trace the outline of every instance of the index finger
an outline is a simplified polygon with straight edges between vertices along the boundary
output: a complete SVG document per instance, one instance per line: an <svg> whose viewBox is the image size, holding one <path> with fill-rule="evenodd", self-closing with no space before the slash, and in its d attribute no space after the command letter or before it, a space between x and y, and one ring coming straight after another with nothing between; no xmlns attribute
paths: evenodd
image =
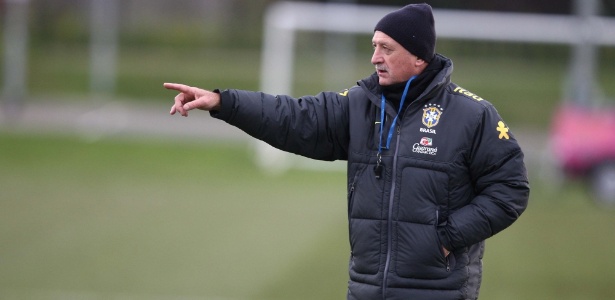
<svg viewBox="0 0 615 300"><path fill-rule="evenodd" d="M181 92L188 93L192 92L192 87L187 85L175 83L164 83L163 86L167 89L175 90Z"/></svg>

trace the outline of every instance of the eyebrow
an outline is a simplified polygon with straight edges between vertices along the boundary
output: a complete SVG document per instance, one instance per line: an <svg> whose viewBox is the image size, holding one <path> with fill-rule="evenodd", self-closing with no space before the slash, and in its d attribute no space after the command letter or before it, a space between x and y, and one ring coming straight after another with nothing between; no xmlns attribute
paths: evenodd
<svg viewBox="0 0 615 300"><path fill-rule="evenodd" d="M372 40L372 45L376 45L385 46L392 49L393 47L393 46L390 42L379 40Z"/></svg>

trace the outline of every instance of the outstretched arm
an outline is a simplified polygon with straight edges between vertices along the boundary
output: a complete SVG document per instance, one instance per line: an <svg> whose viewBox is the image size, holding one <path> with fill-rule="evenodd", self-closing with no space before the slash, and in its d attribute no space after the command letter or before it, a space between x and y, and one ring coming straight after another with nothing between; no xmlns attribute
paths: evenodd
<svg viewBox="0 0 615 300"><path fill-rule="evenodd" d="M220 106L220 96L218 93L182 84L170 83L164 83L164 87L168 89L180 92L174 99L174 103L169 113L173 115L178 111L182 116L187 117L189 111L195 108L208 111L219 110Z"/></svg>

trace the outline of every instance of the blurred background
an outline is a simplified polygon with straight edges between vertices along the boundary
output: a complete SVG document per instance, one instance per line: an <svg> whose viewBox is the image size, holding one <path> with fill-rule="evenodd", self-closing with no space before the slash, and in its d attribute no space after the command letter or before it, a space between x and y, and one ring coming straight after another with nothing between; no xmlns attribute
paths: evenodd
<svg viewBox="0 0 615 300"><path fill-rule="evenodd" d="M206 113L192 112L188 119L167 115L175 94L162 88L162 82L177 82L208 88L257 90L290 78L290 83L265 92L284 92L295 96L346 89L371 73L371 24L365 24L366 31L349 33L300 30L292 41L291 74L284 80L262 71L281 63L266 60L265 33L267 12L279 0L0 0L0 229L0 299L343 299L346 293L348 248L345 171L343 163L326 167L275 154L268 159L287 163L273 170L261 162L258 147L241 131L211 119ZM502 37L523 27L528 37L545 35L542 41L463 38L440 35L436 51L454 60L453 81L494 104L525 150L532 190L528 210L513 226L487 241L481 299L613 299L615 271L615 144L615 47L615 0L469 1L431 1L439 25L439 12L496 13L494 22L481 24L483 28L502 28ZM382 6L397 8L410 2L406 1L313 1L309 3L356 5L376 11ZM564 29L560 38L549 33L555 23ZM459 30L477 31L466 26L471 21L458 23ZM509 16L518 21L506 23Z"/></svg>

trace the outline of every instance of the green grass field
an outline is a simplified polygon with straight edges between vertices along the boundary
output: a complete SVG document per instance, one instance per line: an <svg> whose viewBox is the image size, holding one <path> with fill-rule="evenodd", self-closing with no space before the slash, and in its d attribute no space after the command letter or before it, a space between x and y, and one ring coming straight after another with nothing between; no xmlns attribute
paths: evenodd
<svg viewBox="0 0 615 300"><path fill-rule="evenodd" d="M250 149L242 145L107 139L91 143L71 136L44 136L3 132L0 138L0 299L344 299L346 286L348 246L345 177L343 172L291 171L281 175L265 175L254 165ZM537 177L537 170L531 168L532 190L530 206L521 219L510 228L487 242L481 299L612 299L615 291L612 281L615 276L615 238L615 211L598 208L589 201L582 186L575 183L555 187Z"/></svg>

